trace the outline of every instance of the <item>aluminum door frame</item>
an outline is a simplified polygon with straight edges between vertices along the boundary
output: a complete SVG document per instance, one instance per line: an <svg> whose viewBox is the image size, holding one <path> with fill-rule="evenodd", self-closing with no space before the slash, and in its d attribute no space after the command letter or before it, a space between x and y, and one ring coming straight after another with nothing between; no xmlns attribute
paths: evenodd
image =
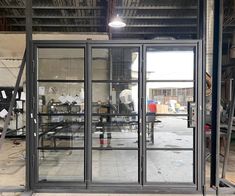
<svg viewBox="0 0 235 196"><path fill-rule="evenodd" d="M89 88L85 94L90 101L91 97L91 91L89 90L91 86L91 48L101 46L102 47L142 46L142 57L140 54L140 66L143 65L139 72L144 73L143 67L145 67L144 51L145 52L147 46L188 46L195 47L195 53L197 69L196 71L197 77L197 85L195 97L197 101L197 114L198 126L196 138L197 140L197 148L195 149L197 160L195 166L196 177L195 178L195 186L188 186L181 183L164 183L164 185L159 183L148 185L142 181L139 185L135 186L132 184L98 184L92 185L89 181L89 176L91 176L91 172L88 165L91 164L89 152L91 149L91 141L85 141L85 151L88 152L84 167L88 168L85 169L85 183L79 184L76 182L37 182L38 177L37 174L38 163L35 158L37 149L35 138L35 134L37 135L34 119L36 112L35 106L37 98L35 92L37 92L37 86L35 81L36 77L32 78L31 81L27 81L27 85L32 87L34 92L30 92L30 98L27 102L28 109L27 118L31 120L27 128L27 134L30 139L26 143L26 149L30 152L29 161L27 161L26 168L29 174L26 179L27 183L30 182L30 186L29 189L34 190L55 190L61 192L72 189L76 192L90 192L95 190L97 192L116 192L120 191L125 192L135 192L136 189L140 191L146 192L159 190L169 192L177 190L182 193L187 192L202 191L204 186L204 174L205 176L204 167L204 135L203 131L204 117L204 102L205 80L203 76L205 72L205 67L202 63L202 45L201 40L115 40L95 41L91 40L83 41L65 40L67 41L49 40L40 40L36 41L33 41L33 52L34 56L31 69L28 69L27 74L36 74L37 52L37 48L54 48L58 47L65 48L74 48L85 47L85 89ZM143 93L144 91L143 86L146 82L143 76L140 82L139 89L142 87L142 95L141 100L143 109ZM90 136L86 129L89 129L90 119L85 120L85 127L86 137L89 138ZM89 117L91 114L91 105L86 103L86 109L85 116ZM141 135L143 135L144 124L142 120L144 116L142 108L141 115L142 115L141 122ZM142 150L142 156L144 151L143 138L142 136L140 147ZM139 161L144 168L143 156ZM142 174L142 179L145 174Z"/></svg>

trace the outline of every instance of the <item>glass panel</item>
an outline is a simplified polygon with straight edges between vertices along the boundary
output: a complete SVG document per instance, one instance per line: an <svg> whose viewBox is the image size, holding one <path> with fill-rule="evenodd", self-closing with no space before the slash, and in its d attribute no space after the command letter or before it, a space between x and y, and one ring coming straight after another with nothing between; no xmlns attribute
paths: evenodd
<svg viewBox="0 0 235 196"><path fill-rule="evenodd" d="M45 79L52 80L84 80L84 49L82 48L39 48L38 51L38 79L40 80Z"/></svg>
<svg viewBox="0 0 235 196"><path fill-rule="evenodd" d="M79 83L68 83L48 82L39 82L38 85L38 98L39 96L38 105L38 109L39 113L61 114L75 114L84 113L84 84L83 82Z"/></svg>
<svg viewBox="0 0 235 196"><path fill-rule="evenodd" d="M52 115L54 116L38 116L39 127L38 130L39 138L38 136L39 144L38 142L39 147L43 148L52 147L56 148L57 147L83 147L84 145L84 116L56 116Z"/></svg>
<svg viewBox="0 0 235 196"><path fill-rule="evenodd" d="M40 48L38 51L38 80L52 80L48 82L38 82L38 142L38 146L40 149L38 150L39 170L39 180L44 181L84 181L84 150L60 150L62 147L68 149L74 147L84 148L84 82L61 82L63 81L54 82L57 80L84 80L84 48ZM55 148L55 150L45 150L48 148Z"/></svg>
<svg viewBox="0 0 235 196"><path fill-rule="evenodd" d="M48 151L44 151L38 150L39 156L39 181L83 181L84 179L84 154L83 150L61 150L57 151L53 150Z"/></svg>
<svg viewBox="0 0 235 196"><path fill-rule="evenodd" d="M150 182L185 182L192 183L193 181L193 152L191 151L147 151L147 181Z"/></svg>
<svg viewBox="0 0 235 196"><path fill-rule="evenodd" d="M92 112L95 113L104 113L121 114L125 115L132 114L137 114L138 112L138 83L93 83L92 86Z"/></svg>
<svg viewBox="0 0 235 196"><path fill-rule="evenodd" d="M112 117L108 116L93 116L92 121L92 133L93 131L92 138L92 143L93 147L109 148L116 147L138 147L138 116L116 116Z"/></svg>
<svg viewBox="0 0 235 196"><path fill-rule="evenodd" d="M146 58L147 60L147 65L146 80L193 80L194 78L194 52L192 48L175 47L175 48L171 46L172 47L155 47L147 48Z"/></svg>
<svg viewBox="0 0 235 196"><path fill-rule="evenodd" d="M187 125L187 117L185 116L154 116L148 115L146 118L146 134L147 142L146 144L147 148L193 148L193 128L188 128Z"/></svg>
<svg viewBox="0 0 235 196"><path fill-rule="evenodd" d="M138 180L138 151L129 150L111 150L113 151L107 150L93 150L92 153L92 177L93 181L98 182L96 181L103 182L137 182Z"/></svg>
<svg viewBox="0 0 235 196"><path fill-rule="evenodd" d="M188 113L187 108L188 102L194 100L194 83L192 82L147 82L146 91L146 97L147 103L146 112L149 112L159 114L186 114Z"/></svg>
<svg viewBox="0 0 235 196"><path fill-rule="evenodd" d="M137 48L120 48L116 47L114 48L96 49L92 49L92 79L95 80L138 80L139 60L139 49Z"/></svg>

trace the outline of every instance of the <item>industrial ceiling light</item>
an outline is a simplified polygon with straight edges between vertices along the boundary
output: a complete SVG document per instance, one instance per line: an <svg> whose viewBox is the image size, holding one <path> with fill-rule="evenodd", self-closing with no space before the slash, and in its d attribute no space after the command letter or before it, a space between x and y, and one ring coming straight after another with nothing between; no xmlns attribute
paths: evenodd
<svg viewBox="0 0 235 196"><path fill-rule="evenodd" d="M116 28L122 28L126 26L126 22L125 24L119 16L118 14L117 16L112 19L111 22L110 21L108 25L111 27Z"/></svg>

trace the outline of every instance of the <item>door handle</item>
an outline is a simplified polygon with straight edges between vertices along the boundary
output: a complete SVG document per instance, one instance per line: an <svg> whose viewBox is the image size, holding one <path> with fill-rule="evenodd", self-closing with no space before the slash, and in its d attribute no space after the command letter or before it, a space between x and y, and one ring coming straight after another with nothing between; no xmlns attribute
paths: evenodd
<svg viewBox="0 0 235 196"><path fill-rule="evenodd" d="M196 103L191 101L189 101L187 106L188 116L187 122L188 122L187 124L188 128L195 128L196 126Z"/></svg>

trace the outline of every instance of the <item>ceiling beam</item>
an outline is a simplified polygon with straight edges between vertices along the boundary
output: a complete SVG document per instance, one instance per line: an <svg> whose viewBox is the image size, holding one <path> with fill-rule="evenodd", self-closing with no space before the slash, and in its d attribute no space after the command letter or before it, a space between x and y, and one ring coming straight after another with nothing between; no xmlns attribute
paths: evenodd
<svg viewBox="0 0 235 196"><path fill-rule="evenodd" d="M128 25L127 23L126 27L129 28L127 27L134 28L153 28L158 27L165 28L166 26L166 28L170 27L168 28L175 27L195 27L198 25L196 24L144 24L132 25Z"/></svg>
<svg viewBox="0 0 235 196"><path fill-rule="evenodd" d="M184 28L191 27L193 28L197 26L196 24L153 24L133 25L129 25L127 24L126 28ZM60 24L40 24L36 23L38 24L32 24L33 26L48 27L100 27L105 26L102 24L64 24L66 23ZM8 25L11 26L25 26L25 24L23 23L15 24L17 23L11 24Z"/></svg>
<svg viewBox="0 0 235 196"><path fill-rule="evenodd" d="M14 6L6 5L2 5L1 4L0 9L25 9L25 6Z"/></svg>
<svg viewBox="0 0 235 196"><path fill-rule="evenodd" d="M76 24L78 25L74 24L32 24L32 26L37 27L76 27L80 28L79 27L83 28L84 27L88 28L93 27L103 27L103 25L101 24L97 25L93 24ZM16 27L21 27L26 25L24 24L9 24L9 26Z"/></svg>
<svg viewBox="0 0 235 196"><path fill-rule="evenodd" d="M120 34L133 35L137 34L140 35L151 34L149 35L153 34L157 34L161 35L168 34L173 34L171 35L176 34L197 34L197 32L195 31L188 31L180 32L174 31L170 32L166 31L168 32L158 31L150 31L142 32L128 31L130 32L125 31L122 31L118 32L112 32L112 34L116 35Z"/></svg>
<svg viewBox="0 0 235 196"><path fill-rule="evenodd" d="M226 24L223 26L228 27L235 27L235 26L234 22L233 24Z"/></svg>
<svg viewBox="0 0 235 196"><path fill-rule="evenodd" d="M121 10L125 9L128 10L181 10L184 9L182 10L194 9L192 10L197 9L197 6L184 6L186 7L182 6L137 6L139 7L135 6L117 6L116 9Z"/></svg>
<svg viewBox="0 0 235 196"><path fill-rule="evenodd" d="M103 19L106 17L102 16L47 16L43 15L45 16L33 16L34 19ZM17 19L25 19L26 17L27 16L22 16L6 15L7 16L2 15L1 17L0 15L0 19L2 16L2 18Z"/></svg>
<svg viewBox="0 0 235 196"><path fill-rule="evenodd" d="M192 10L196 10L197 8L197 6L184 6L186 7L180 6L137 6L118 6L114 9L121 10L187 10L191 9ZM95 6L97 7L89 6L81 6L77 7L73 6L34 6L31 8L36 9L48 9L52 10L61 9L84 10L98 10L105 9L105 7L101 6ZM0 9L25 9L25 6L20 6L2 5L1 4Z"/></svg>
<svg viewBox="0 0 235 196"><path fill-rule="evenodd" d="M101 6L92 7L94 6L83 6L79 7L71 6L33 6L32 9L47 9L54 10L65 9L80 10L101 10L105 8ZM25 6L10 6L6 5L8 6L0 6L0 9L25 9Z"/></svg>
<svg viewBox="0 0 235 196"><path fill-rule="evenodd" d="M140 20L148 20L165 19L170 19L168 20L174 19L172 20L183 19L187 20L190 19L197 19L197 16L122 16L123 19ZM102 16L55 16L57 15L52 16L42 15L40 16L34 15L33 18L38 19L103 19L106 17ZM15 15L1 15L0 17L14 19L24 19L27 18L23 15L19 16Z"/></svg>
<svg viewBox="0 0 235 196"><path fill-rule="evenodd" d="M197 18L196 14L195 16L172 16L167 15L163 16L122 16L123 19L127 19L142 20L148 20L163 19L197 19Z"/></svg>

